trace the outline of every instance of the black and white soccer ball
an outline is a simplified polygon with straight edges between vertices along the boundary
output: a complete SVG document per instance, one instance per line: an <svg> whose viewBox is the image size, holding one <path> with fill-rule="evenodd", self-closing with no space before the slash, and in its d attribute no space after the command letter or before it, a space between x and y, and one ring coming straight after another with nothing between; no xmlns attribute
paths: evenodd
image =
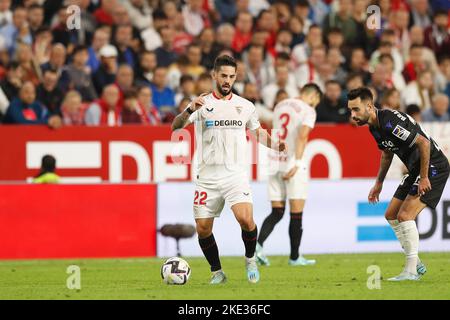
<svg viewBox="0 0 450 320"><path fill-rule="evenodd" d="M164 263L161 268L161 276L164 282L164 283L172 285L182 285L186 284L189 279L191 273L191 269L188 263L183 259L179 257L174 257L167 259Z"/></svg>

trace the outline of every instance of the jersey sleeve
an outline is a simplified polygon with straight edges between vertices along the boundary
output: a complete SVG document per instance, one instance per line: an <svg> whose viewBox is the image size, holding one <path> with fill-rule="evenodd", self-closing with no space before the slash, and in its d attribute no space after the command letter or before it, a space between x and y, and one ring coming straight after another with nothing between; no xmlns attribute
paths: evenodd
<svg viewBox="0 0 450 320"><path fill-rule="evenodd" d="M308 108L305 114L304 118L302 122L302 125L305 125L311 128L314 128L317 116L316 112L312 108Z"/></svg>
<svg viewBox="0 0 450 320"><path fill-rule="evenodd" d="M256 108L253 104L253 112L251 113L246 125L247 128L252 131L257 129L260 127L260 123L258 117L257 110L256 112Z"/></svg>
<svg viewBox="0 0 450 320"><path fill-rule="evenodd" d="M398 144L409 147L409 148L413 147L421 131L419 125L411 118L404 114L397 111L388 111L384 116L380 124L389 135L398 142ZM424 137L428 139L425 135Z"/></svg>

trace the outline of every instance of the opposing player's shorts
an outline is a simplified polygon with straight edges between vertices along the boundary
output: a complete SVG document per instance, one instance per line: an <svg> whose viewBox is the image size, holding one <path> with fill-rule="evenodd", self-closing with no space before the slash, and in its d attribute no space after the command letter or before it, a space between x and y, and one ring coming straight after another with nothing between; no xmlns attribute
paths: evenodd
<svg viewBox="0 0 450 320"><path fill-rule="evenodd" d="M238 203L252 203L252 195L249 180L246 174L240 174L236 175L232 175L224 179L212 181L197 181L195 190L193 210L194 212L194 218L214 218L219 217L223 209L225 202L225 200L230 207Z"/></svg>
<svg viewBox="0 0 450 320"><path fill-rule="evenodd" d="M294 176L288 180L283 180L284 172L279 172L273 175L269 176L269 181L268 185L270 201L282 201L294 199L306 199L308 191L308 183L309 179L306 167L299 168Z"/></svg>
<svg viewBox="0 0 450 320"><path fill-rule="evenodd" d="M421 196L420 200L424 203L430 208L435 209L440 200L448 178L450 173L450 168L448 161L438 165L434 166L430 166L429 173L429 178L431 185L431 190L425 193L425 195ZM406 174L403 178L393 197L404 201L408 194L411 195L418 195L418 186L420 178L418 175L414 175Z"/></svg>

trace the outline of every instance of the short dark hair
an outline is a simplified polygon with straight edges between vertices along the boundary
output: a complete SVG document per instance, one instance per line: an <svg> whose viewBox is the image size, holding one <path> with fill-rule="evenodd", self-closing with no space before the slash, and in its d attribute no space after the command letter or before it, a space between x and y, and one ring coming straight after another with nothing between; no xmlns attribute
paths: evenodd
<svg viewBox="0 0 450 320"><path fill-rule="evenodd" d="M73 50L72 55L76 55L78 53L82 51L88 51L88 47L85 45L77 45Z"/></svg>
<svg viewBox="0 0 450 320"><path fill-rule="evenodd" d="M391 54L381 54L379 57L379 61L381 62L382 60L387 58L388 59L392 61L393 63L394 61L394 60Z"/></svg>
<svg viewBox="0 0 450 320"><path fill-rule="evenodd" d="M300 93L302 94L307 93L314 92L320 96L320 98L322 98L323 94L320 88L317 84L311 82L306 84L300 89Z"/></svg>
<svg viewBox="0 0 450 320"><path fill-rule="evenodd" d="M448 11L443 8L441 8L437 9L434 13L433 18L437 18L435 17L442 15L446 16L448 15Z"/></svg>
<svg viewBox="0 0 450 320"><path fill-rule="evenodd" d="M237 69L237 65L236 61L233 57L226 55L221 55L216 58L214 64L214 71L218 71L222 66L230 66L235 68L236 69Z"/></svg>
<svg viewBox="0 0 450 320"><path fill-rule="evenodd" d="M138 91L135 89L133 88L131 88L125 91L123 97L124 95L124 100L131 99L136 99L138 95Z"/></svg>
<svg viewBox="0 0 450 320"><path fill-rule="evenodd" d="M44 155L41 161L41 174L45 173L54 172L56 167L56 159L51 155Z"/></svg>
<svg viewBox="0 0 450 320"><path fill-rule="evenodd" d="M421 113L421 111L420 107L416 104L411 104L407 105L405 110L407 114L411 116L418 113Z"/></svg>
<svg viewBox="0 0 450 320"><path fill-rule="evenodd" d="M366 87L362 87L351 90L352 91L348 92L347 97L348 100L354 100L358 98L359 98L362 100L368 100L373 101L373 95L370 89Z"/></svg>
<svg viewBox="0 0 450 320"><path fill-rule="evenodd" d="M412 51L414 49L423 49L423 45L417 44L412 44L409 49L409 51Z"/></svg>
<svg viewBox="0 0 450 320"><path fill-rule="evenodd" d="M182 75L180 79L180 86L184 84L184 83L189 81L193 82L194 80L194 78L189 74L184 74L186 75Z"/></svg>
<svg viewBox="0 0 450 320"><path fill-rule="evenodd" d="M329 79L331 80L327 80L325 83L325 86L331 85L335 84L333 85L339 85L337 86L341 87L341 85L338 81L334 79Z"/></svg>

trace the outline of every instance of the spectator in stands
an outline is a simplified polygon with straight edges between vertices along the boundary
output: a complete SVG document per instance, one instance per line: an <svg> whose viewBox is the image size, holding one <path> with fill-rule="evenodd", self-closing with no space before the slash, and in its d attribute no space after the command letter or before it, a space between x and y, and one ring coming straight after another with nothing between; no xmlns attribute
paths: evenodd
<svg viewBox="0 0 450 320"><path fill-rule="evenodd" d="M211 28L206 28L201 32L199 36L198 43L201 48L202 54L201 63L206 69L211 70L213 67L215 58L217 57L221 47L215 40L216 33L215 33L214 29L210 27Z"/></svg>
<svg viewBox="0 0 450 320"><path fill-rule="evenodd" d="M354 89L364 86L363 77L361 74L356 72L357 73L350 73L347 77L346 84L345 88L346 90L343 95L344 96L346 96L346 93Z"/></svg>
<svg viewBox="0 0 450 320"><path fill-rule="evenodd" d="M8 108L10 103L9 100L3 91L3 90L0 86L0 123L1 123L3 118L6 113L7 109Z"/></svg>
<svg viewBox="0 0 450 320"><path fill-rule="evenodd" d="M0 86L9 101L18 96L19 91L22 86L23 82L23 71L21 66L16 62L12 62L8 70L6 77L0 82Z"/></svg>
<svg viewBox="0 0 450 320"><path fill-rule="evenodd" d="M259 120L261 122L267 127L271 127L271 125L273 118L273 111L271 110L272 106L266 106L263 102L258 88L255 83L247 82L244 87L243 97L251 102L255 105Z"/></svg>
<svg viewBox="0 0 450 320"><path fill-rule="evenodd" d="M196 90L197 95L199 95L203 93L208 93L212 92L213 88L213 80L210 73L206 73L206 72L202 74L201 74L197 81Z"/></svg>
<svg viewBox="0 0 450 320"><path fill-rule="evenodd" d="M178 56L173 50L173 46L175 31L172 27L167 26L160 29L160 34L161 32L162 45L155 50L158 66L168 67L177 60Z"/></svg>
<svg viewBox="0 0 450 320"><path fill-rule="evenodd" d="M428 5L428 1L426 0L412 0L411 3L411 12L409 26L416 25L420 27L425 28L431 25L430 13L430 9Z"/></svg>
<svg viewBox="0 0 450 320"><path fill-rule="evenodd" d="M370 78L369 67L367 59L365 55L365 50L359 47L357 47L352 49L350 57L347 63L346 71L349 73L358 73L362 75L364 83L365 83L369 82Z"/></svg>
<svg viewBox="0 0 450 320"><path fill-rule="evenodd" d="M140 30L143 30L152 26L152 9L147 1L143 0L129 0L129 1L122 2L128 12L131 21L134 27Z"/></svg>
<svg viewBox="0 0 450 320"><path fill-rule="evenodd" d="M52 69L57 71L59 77L60 75L61 77L66 60L66 49L64 45L60 43L56 43L51 46L49 61L48 62L41 65L41 71L45 73L45 70Z"/></svg>
<svg viewBox="0 0 450 320"><path fill-rule="evenodd" d="M167 67L158 66L155 70L153 80L151 87L153 95L153 103L161 113L173 112L175 107L175 93L171 88L167 86Z"/></svg>
<svg viewBox="0 0 450 320"><path fill-rule="evenodd" d="M437 10L434 15L433 20L433 24L424 30L424 35L425 39L424 44L427 47L433 50L437 56L444 54L448 54L450 51L450 41L449 20L449 13L445 10Z"/></svg>
<svg viewBox="0 0 450 320"><path fill-rule="evenodd" d="M62 103L61 109L62 117L62 121L64 125L85 125L85 114L87 105L82 103L82 98L80 94L75 90L71 90L66 94Z"/></svg>
<svg viewBox="0 0 450 320"><path fill-rule="evenodd" d="M340 85L338 81L334 80L330 80L325 83L325 90L324 97L317 107L316 109L317 115L317 122L327 122L344 123L348 123L350 115L347 106L346 102L342 98L342 90Z"/></svg>
<svg viewBox="0 0 450 320"><path fill-rule="evenodd" d="M140 36L144 44L145 49L149 51L153 51L154 50L162 45L162 41L161 37L159 33L160 29L169 25L168 19L164 11L158 9L153 12L152 16L153 20L153 26L145 29L141 32Z"/></svg>
<svg viewBox="0 0 450 320"><path fill-rule="evenodd" d="M415 104L419 106L422 111L431 107L431 102L434 92L432 75L430 71L426 70L419 74L417 80L410 82L402 92L402 101L403 105Z"/></svg>
<svg viewBox="0 0 450 320"><path fill-rule="evenodd" d="M116 8L118 4L118 0L103 0L100 2L100 6L99 8L95 10L94 14L93 14L98 24L105 25L113 25L113 19L112 15L113 15L114 8Z"/></svg>
<svg viewBox="0 0 450 320"><path fill-rule="evenodd" d="M202 0L187 0L185 4L182 9L182 13L184 20L184 25L187 32L193 36L197 36L200 34L201 30L211 25L210 18L209 20L208 14L202 7Z"/></svg>
<svg viewBox="0 0 450 320"><path fill-rule="evenodd" d="M150 86L151 82L152 82L153 78L154 71L157 66L157 60L155 52L151 51L143 51L140 56L139 62L139 66L136 75L136 83L141 85L145 85Z"/></svg>
<svg viewBox="0 0 450 320"><path fill-rule="evenodd" d="M276 57L278 53L284 52L290 54L291 52L291 45L293 38L292 34L288 29L282 28L277 32L276 41L274 48L271 52L271 54L275 57Z"/></svg>
<svg viewBox="0 0 450 320"><path fill-rule="evenodd" d="M123 107L121 113L121 118L122 124L145 124L147 119L146 118L143 110L138 102L137 91L133 89L124 92L124 102Z"/></svg>
<svg viewBox="0 0 450 320"><path fill-rule="evenodd" d="M30 45L22 43L18 43L16 49L16 60L20 65L23 72L23 81L30 81L36 86L40 83L40 69L33 58L33 54Z"/></svg>
<svg viewBox="0 0 450 320"><path fill-rule="evenodd" d="M88 58L88 51L86 46L81 45L74 48L73 53L73 60L71 64L64 67L61 77L62 90L65 91L72 89L79 91L82 96L83 101L92 101L97 98L97 94L91 78L90 70L86 66Z"/></svg>
<svg viewBox="0 0 450 320"><path fill-rule="evenodd" d="M408 83L417 79L417 75L423 71L424 71L426 67L423 61L423 48L420 44L415 44L410 46L409 53L409 61L405 65L402 73L406 83Z"/></svg>
<svg viewBox="0 0 450 320"><path fill-rule="evenodd" d="M422 122L422 119L421 110L419 106L415 104L409 104L411 105L407 105L405 109L406 114L410 115L416 122Z"/></svg>
<svg viewBox="0 0 450 320"><path fill-rule="evenodd" d="M237 65L236 80L233 87L234 92L242 96L246 79L246 66L243 62L242 60L236 60ZM291 83L295 84L295 80Z"/></svg>
<svg viewBox="0 0 450 320"><path fill-rule="evenodd" d="M14 55L16 48L17 44L21 43L31 45L32 43L32 38L30 30L28 25L27 18L27 11L23 6L18 6L13 9L12 21L6 24L0 28L0 34L5 41L6 46L10 55Z"/></svg>
<svg viewBox="0 0 450 320"><path fill-rule="evenodd" d="M58 183L59 183L60 179L60 177L55 173L56 167L56 160L53 156L49 155L44 155L41 161L41 166L39 174L33 179L33 183L41 184Z"/></svg>
<svg viewBox="0 0 450 320"><path fill-rule="evenodd" d="M232 46L235 33L235 29L234 26L229 23L226 23L221 25L217 28L216 37L217 44L223 49L227 49L232 50Z"/></svg>
<svg viewBox="0 0 450 320"><path fill-rule="evenodd" d="M118 25L115 32L114 37L114 43L118 51L118 60L119 64L125 63L129 65L134 69L137 65L138 58L132 46L133 36L133 30L131 25Z"/></svg>
<svg viewBox="0 0 450 320"><path fill-rule="evenodd" d="M119 103L120 94L119 90L117 86L113 84L106 86L103 90L101 98L97 100L90 104L86 111L84 121L86 125L91 126L97 126L101 125L105 126L117 126L121 125L120 114L122 107Z"/></svg>
<svg viewBox="0 0 450 320"><path fill-rule="evenodd" d="M38 30L43 26L44 18L44 8L40 5L36 3L32 3L27 9L27 20L28 22L31 35L34 38L36 34L37 30Z"/></svg>
<svg viewBox="0 0 450 320"><path fill-rule="evenodd" d="M334 47L328 49L326 60L330 65L331 70L332 74L332 78L337 81L341 84L341 86L345 85L345 81L347 77L347 72L344 70L343 65L345 59L341 53L340 49L336 48L338 47Z"/></svg>
<svg viewBox="0 0 450 320"><path fill-rule="evenodd" d="M13 18L12 20L13 15L11 9L11 0L2 0L4 1L0 1L0 28L10 23L12 23Z"/></svg>
<svg viewBox="0 0 450 320"><path fill-rule="evenodd" d="M161 116L158 110L154 105L152 101L152 92L149 86L139 86L137 90L138 96L137 94L138 101L143 111L146 118L146 123L153 125L159 125L162 123Z"/></svg>
<svg viewBox="0 0 450 320"><path fill-rule="evenodd" d="M92 43L88 50L89 56L87 64L90 68L92 73L95 73L100 66L101 60L100 50L110 42L110 36L108 32L107 32L105 28L100 28L95 31L93 37Z"/></svg>
<svg viewBox="0 0 450 320"><path fill-rule="evenodd" d="M331 12L325 17L323 26L323 30L325 37L326 37L331 28L337 27L337 28L341 29L344 36L345 43L349 45L353 45L360 44L363 36L358 28L357 20L356 22L352 15L353 11L352 0L339 0L339 8L337 12Z"/></svg>
<svg viewBox="0 0 450 320"><path fill-rule="evenodd" d="M82 33L75 29L76 28L70 29L67 28L69 16L68 5L64 5L60 7L57 13L57 19L56 23L52 27L52 31L54 42L63 44L66 48L68 53L72 53L73 49L78 45L83 44L83 39L78 39Z"/></svg>
<svg viewBox="0 0 450 320"><path fill-rule="evenodd" d="M394 62L393 57L389 54L382 54L379 58L379 63L385 66L386 67L387 77L387 85L389 88L394 87L398 90L401 91L405 88L406 85L403 77L401 73L396 72L394 68Z"/></svg>
<svg viewBox="0 0 450 320"><path fill-rule="evenodd" d="M313 48L321 47L323 46L322 37L322 29L316 25L312 25L309 29L306 37L306 41L295 46L292 50L291 57L294 67L297 68L306 63L311 55Z"/></svg>
<svg viewBox="0 0 450 320"><path fill-rule="evenodd" d="M393 88L386 90L381 98L381 100L380 105L382 109L391 109L400 111L401 101L400 97L400 93L397 89Z"/></svg>
<svg viewBox="0 0 450 320"><path fill-rule="evenodd" d="M34 37L34 41L32 47L32 51L34 58L35 64L40 66L41 65L48 62L50 57L50 54L52 46L53 36L51 31L48 27L44 26L35 31Z"/></svg>
<svg viewBox="0 0 450 320"><path fill-rule="evenodd" d="M379 100L387 90L391 87L388 82L390 76L388 72L387 66L386 66L382 64L378 64L374 69L371 75L370 85L376 92L376 94L379 99L374 99L378 105L379 103L380 105L380 100Z"/></svg>
<svg viewBox="0 0 450 320"><path fill-rule="evenodd" d="M245 62L247 66L247 76L249 81L255 83L260 91L265 85L266 85L272 82L274 78L273 72L269 66L264 63L264 47L255 45L251 45L248 49L246 53L247 53Z"/></svg>
<svg viewBox="0 0 450 320"><path fill-rule="evenodd" d="M289 98L293 98L298 96L299 92L295 84L289 84L289 74L290 74L288 66L276 66L275 69L276 77L276 81L267 85L262 89L261 94L263 100L265 105L269 106L273 106L277 92L281 89L285 90Z"/></svg>
<svg viewBox="0 0 450 320"><path fill-rule="evenodd" d="M422 118L423 122L446 122L450 121L450 115L448 111L449 109L449 97L444 94L436 94L432 99L432 104L431 108L424 110L422 114Z"/></svg>
<svg viewBox="0 0 450 320"><path fill-rule="evenodd" d="M198 44L193 43L188 46L186 55L189 61L189 64L187 68L187 73L190 75L195 79L197 79L202 73L206 72L206 69L201 64L202 55L201 48Z"/></svg>
<svg viewBox="0 0 450 320"><path fill-rule="evenodd" d="M50 115L57 115L61 116L61 105L64 95L60 88L57 87L58 79L58 75L56 71L57 70L49 69L43 73L43 80L41 84L37 88L37 100L44 106L45 106Z"/></svg>
<svg viewBox="0 0 450 320"><path fill-rule="evenodd" d="M14 124L47 124L53 128L59 128L61 125L61 119L58 115L49 116L47 111L36 99L36 92L33 83L28 81L24 83L20 89L18 97L12 100L6 114L4 121L5 123Z"/></svg>
<svg viewBox="0 0 450 320"><path fill-rule="evenodd" d="M115 82L118 68L118 63L117 59L118 53L116 47L112 45L107 44L101 48L99 52L100 64L97 70L93 73L92 78L93 83L95 88L98 95L100 95L104 87Z"/></svg>
<svg viewBox="0 0 450 320"><path fill-rule="evenodd" d="M450 55L443 55L439 57L439 68L437 71L436 76L436 80L435 80L438 91L443 92L448 96L450 97Z"/></svg>
<svg viewBox="0 0 450 320"><path fill-rule="evenodd" d="M196 83L194 79L191 75L183 75L180 80L180 89L178 93L176 93L175 98L175 104L178 106L180 102L183 98L187 97L192 100L196 97Z"/></svg>
<svg viewBox="0 0 450 320"><path fill-rule="evenodd" d="M326 50L324 46L320 46L312 48L311 55L306 63L302 64L299 68L297 68L295 72L296 82L297 87L299 88L303 87L306 83L312 82L319 83L323 86L323 83L319 82L321 81L320 77L319 72L320 67L325 63L326 59Z"/></svg>
<svg viewBox="0 0 450 320"><path fill-rule="evenodd" d="M295 16L291 16L287 24L289 29L292 34L293 38L291 46L293 48L300 44L304 42L305 36L303 32L303 23L301 19L299 17Z"/></svg>
<svg viewBox="0 0 450 320"><path fill-rule="evenodd" d="M314 25L313 21L309 18L311 17L310 10L310 5L309 0L299 0L295 2L294 11L294 15L300 19L302 19L301 20L303 24L303 31L306 35L310 29L311 26Z"/></svg>
<svg viewBox="0 0 450 320"><path fill-rule="evenodd" d="M236 27L232 43L232 48L236 53L241 53L250 42L253 34L252 30L253 26L253 18L249 12L241 12L237 15L236 24L235 22Z"/></svg>

